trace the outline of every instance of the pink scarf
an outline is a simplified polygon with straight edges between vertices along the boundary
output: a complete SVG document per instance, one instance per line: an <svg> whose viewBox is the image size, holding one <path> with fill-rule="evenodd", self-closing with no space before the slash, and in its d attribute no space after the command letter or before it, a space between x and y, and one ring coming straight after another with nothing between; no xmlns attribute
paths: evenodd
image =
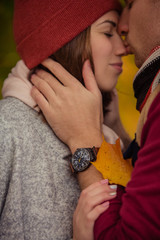
<svg viewBox="0 0 160 240"><path fill-rule="evenodd" d="M3 98L9 97L13 97L17 98L22 101L29 106L37 111L39 111L39 108L38 108L36 103L32 97L30 92L31 92L32 85L30 81L28 80L28 76L30 72L30 71L24 63L23 60L19 60L16 65L11 71L11 73L9 73L8 78L5 79L2 90L2 94Z"/></svg>

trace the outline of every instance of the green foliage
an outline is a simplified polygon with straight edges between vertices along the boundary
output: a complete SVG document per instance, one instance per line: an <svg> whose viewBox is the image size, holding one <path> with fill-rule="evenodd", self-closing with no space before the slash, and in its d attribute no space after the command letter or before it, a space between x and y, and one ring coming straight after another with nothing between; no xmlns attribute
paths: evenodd
<svg viewBox="0 0 160 240"><path fill-rule="evenodd" d="M124 0L120 0L120 2L124 8L125 2Z"/></svg>
<svg viewBox="0 0 160 240"><path fill-rule="evenodd" d="M12 27L13 11L13 0L1 0L0 3L0 91L3 83L3 81L7 76L10 70L15 64L16 62L19 58L16 52L15 43L14 43ZM1 98L1 94L0 96Z"/></svg>

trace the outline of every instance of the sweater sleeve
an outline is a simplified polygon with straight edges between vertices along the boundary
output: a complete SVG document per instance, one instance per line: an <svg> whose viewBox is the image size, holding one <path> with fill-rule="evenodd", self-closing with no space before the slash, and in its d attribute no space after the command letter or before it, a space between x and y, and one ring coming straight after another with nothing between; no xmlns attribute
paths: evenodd
<svg viewBox="0 0 160 240"><path fill-rule="evenodd" d="M0 120L0 162L0 228L2 228L1 221L3 221L3 214L2 214L5 208L6 197L9 190L9 184L11 180L12 159L14 155L14 151L13 146L14 144L11 137L11 132L12 132L10 128L5 126L5 123L1 121L1 118ZM1 232L0 234L1 236Z"/></svg>
<svg viewBox="0 0 160 240"><path fill-rule="evenodd" d="M95 239L107 239L105 240L116 239L124 240L128 239L141 240L160 239L160 169L160 125L159 127L160 119L160 93L155 99L151 106L149 111L147 120L143 128L141 144L141 148L138 154L138 158L133 171L131 179L126 188L126 193L119 185L118 189L117 198L113 199L110 203L109 209L100 216L96 221L94 231L95 235Z"/></svg>

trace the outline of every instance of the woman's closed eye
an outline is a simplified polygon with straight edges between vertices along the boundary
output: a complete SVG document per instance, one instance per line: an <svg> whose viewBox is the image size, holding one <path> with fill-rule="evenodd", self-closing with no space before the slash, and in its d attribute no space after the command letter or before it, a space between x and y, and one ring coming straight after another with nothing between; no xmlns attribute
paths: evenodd
<svg viewBox="0 0 160 240"><path fill-rule="evenodd" d="M103 33L109 38L110 38L114 35L112 33Z"/></svg>

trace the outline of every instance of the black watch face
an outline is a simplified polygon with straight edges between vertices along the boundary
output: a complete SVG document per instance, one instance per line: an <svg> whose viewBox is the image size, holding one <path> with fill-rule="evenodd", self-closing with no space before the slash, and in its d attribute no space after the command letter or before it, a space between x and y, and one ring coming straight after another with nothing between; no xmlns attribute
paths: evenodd
<svg viewBox="0 0 160 240"><path fill-rule="evenodd" d="M71 163L73 168L76 172L80 172L85 170L90 164L90 154L88 150L83 148L84 149L77 149L73 156L72 155Z"/></svg>

